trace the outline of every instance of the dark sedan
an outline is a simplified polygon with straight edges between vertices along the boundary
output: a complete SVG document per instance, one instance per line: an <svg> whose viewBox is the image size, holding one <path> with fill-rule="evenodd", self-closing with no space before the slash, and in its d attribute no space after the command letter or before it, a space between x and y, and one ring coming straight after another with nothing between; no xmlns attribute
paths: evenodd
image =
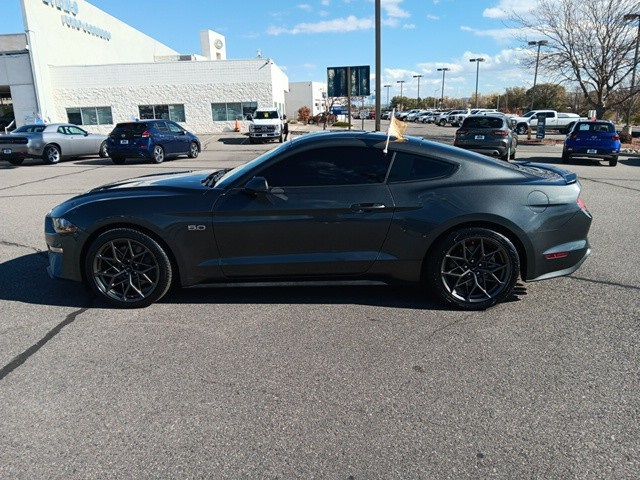
<svg viewBox="0 0 640 480"><path fill-rule="evenodd" d="M466 309L485 309L510 295L519 276L527 282L574 273L590 252L587 236L592 219L581 199L577 175L552 166L523 163L510 164L448 146L415 138L391 143L388 153L383 152L386 136L373 133L322 133L299 138L232 170L152 175L102 186L56 206L44 220L51 276L87 282L98 295L125 308L145 306L164 297L172 284L185 287L218 282L349 279L422 282L444 302Z"/></svg>
<svg viewBox="0 0 640 480"><path fill-rule="evenodd" d="M117 124L109 136L107 142L107 150L114 164L123 164L127 158L144 158L156 163L161 163L166 159L183 155L193 158L197 157L201 149L201 144L198 138L174 122L167 120L141 120L141 121Z"/></svg>
<svg viewBox="0 0 640 480"><path fill-rule="evenodd" d="M456 132L454 143L455 146L480 153L497 157L503 160L515 159L518 141L517 136L513 131L507 117L499 114L484 114L479 115L472 115L465 118L461 126Z"/></svg>

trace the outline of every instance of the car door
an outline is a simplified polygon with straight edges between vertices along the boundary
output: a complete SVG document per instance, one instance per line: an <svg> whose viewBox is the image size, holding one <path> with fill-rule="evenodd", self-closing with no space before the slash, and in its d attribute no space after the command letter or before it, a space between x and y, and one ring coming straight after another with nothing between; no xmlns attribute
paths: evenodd
<svg viewBox="0 0 640 480"><path fill-rule="evenodd" d="M374 148L361 146L331 146L285 152L267 167L251 172L219 199L214 208L214 232L220 253L220 262L223 273L229 277L261 277L343 275L352 275L366 272L379 255L393 216L393 200L385 180L390 161L389 156ZM265 177L270 189L268 193L254 195L244 189L246 182L255 176Z"/></svg>
<svg viewBox="0 0 640 480"><path fill-rule="evenodd" d="M95 146L95 139L84 130L76 126L68 126L67 129L72 139L74 150L73 156L95 155L98 150Z"/></svg>
<svg viewBox="0 0 640 480"><path fill-rule="evenodd" d="M178 153L178 147L176 146L176 142L175 135L170 131L169 127L165 121L156 121L155 124L155 128L154 137L155 143L159 144L165 149L165 154L172 155Z"/></svg>
<svg viewBox="0 0 640 480"><path fill-rule="evenodd" d="M189 152L190 142L189 138L184 129L178 125L173 122L167 122L170 131L174 138L175 146L175 153L180 154L186 154Z"/></svg>
<svg viewBox="0 0 640 480"><path fill-rule="evenodd" d="M77 142L76 144L77 137L71 134L70 127L68 126L60 126L57 128L55 141L60 145L62 155L65 157L72 157L77 155L78 147Z"/></svg>

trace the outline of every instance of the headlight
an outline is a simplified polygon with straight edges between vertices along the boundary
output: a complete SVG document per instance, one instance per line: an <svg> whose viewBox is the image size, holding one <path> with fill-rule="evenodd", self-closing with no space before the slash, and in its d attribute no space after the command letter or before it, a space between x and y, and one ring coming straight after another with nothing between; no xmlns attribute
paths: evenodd
<svg viewBox="0 0 640 480"><path fill-rule="evenodd" d="M67 220L63 218L53 218L53 226L56 233L61 234L71 234L75 233L79 230L77 226L73 225L72 223Z"/></svg>
<svg viewBox="0 0 640 480"><path fill-rule="evenodd" d="M250 124L249 127L249 131L253 131L255 130L255 126L254 124Z"/></svg>

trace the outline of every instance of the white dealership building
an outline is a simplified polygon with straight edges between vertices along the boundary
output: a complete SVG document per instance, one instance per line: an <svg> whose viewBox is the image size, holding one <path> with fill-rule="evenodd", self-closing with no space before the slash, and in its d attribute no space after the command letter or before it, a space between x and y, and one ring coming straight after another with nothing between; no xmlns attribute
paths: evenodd
<svg viewBox="0 0 640 480"><path fill-rule="evenodd" d="M225 36L209 30L200 32L201 54L182 54L139 31L83 0L21 0L25 33L0 35L0 96L11 100L17 125L43 120L47 122L69 122L79 124L94 132L109 132L115 123L141 118L166 118L179 122L186 128L197 133L211 133L232 129L236 121L257 108L277 108L285 112L285 94L288 90L288 77L271 59L228 60Z"/></svg>

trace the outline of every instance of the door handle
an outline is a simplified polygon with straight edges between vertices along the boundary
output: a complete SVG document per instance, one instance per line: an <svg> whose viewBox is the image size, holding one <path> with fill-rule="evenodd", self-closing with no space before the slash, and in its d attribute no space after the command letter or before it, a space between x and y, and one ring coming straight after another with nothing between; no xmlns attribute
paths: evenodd
<svg viewBox="0 0 640 480"><path fill-rule="evenodd" d="M360 213L382 210L386 209L386 205L382 204L374 203L363 203L359 204L355 204L351 205L351 210Z"/></svg>

